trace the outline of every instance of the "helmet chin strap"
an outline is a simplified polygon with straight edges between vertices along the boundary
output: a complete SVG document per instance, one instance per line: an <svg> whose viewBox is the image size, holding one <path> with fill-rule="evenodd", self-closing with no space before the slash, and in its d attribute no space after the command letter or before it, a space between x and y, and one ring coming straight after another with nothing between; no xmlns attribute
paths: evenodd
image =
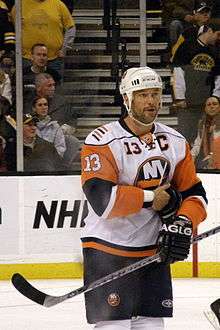
<svg viewBox="0 0 220 330"><path fill-rule="evenodd" d="M140 121L133 116L132 111L130 111L129 109L128 114L132 119L133 120L137 123L149 128L151 127L155 120L157 116L149 123L146 124Z"/></svg>

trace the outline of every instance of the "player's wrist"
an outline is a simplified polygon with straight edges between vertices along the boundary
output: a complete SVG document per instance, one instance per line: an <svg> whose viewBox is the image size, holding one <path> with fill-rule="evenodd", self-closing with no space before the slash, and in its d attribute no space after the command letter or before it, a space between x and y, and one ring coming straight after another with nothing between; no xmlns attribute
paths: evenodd
<svg viewBox="0 0 220 330"><path fill-rule="evenodd" d="M145 190L143 191L144 193L144 202L152 202L154 200L154 196L155 196L154 192L150 190Z"/></svg>
<svg viewBox="0 0 220 330"><path fill-rule="evenodd" d="M147 208L152 207L153 202L155 195L155 193L153 191L149 190L143 190L144 195L143 208Z"/></svg>

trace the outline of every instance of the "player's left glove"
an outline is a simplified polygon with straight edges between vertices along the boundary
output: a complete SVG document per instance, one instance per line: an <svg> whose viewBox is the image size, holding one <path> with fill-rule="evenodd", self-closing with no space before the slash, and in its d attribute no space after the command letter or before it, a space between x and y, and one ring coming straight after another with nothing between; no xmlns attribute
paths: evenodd
<svg viewBox="0 0 220 330"><path fill-rule="evenodd" d="M191 240L192 234L192 222L185 217L175 216L172 222L168 223L163 223L161 230L160 230L157 242L158 246L158 251L161 255L162 261L166 263L173 263L177 261L181 261L187 258L190 251Z"/></svg>

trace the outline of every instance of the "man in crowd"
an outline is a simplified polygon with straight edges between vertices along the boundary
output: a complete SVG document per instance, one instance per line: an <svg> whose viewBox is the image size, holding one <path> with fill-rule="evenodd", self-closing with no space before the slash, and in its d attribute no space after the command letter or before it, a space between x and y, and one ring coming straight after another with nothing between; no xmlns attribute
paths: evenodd
<svg viewBox="0 0 220 330"><path fill-rule="evenodd" d="M186 29L190 29L194 26L199 26L203 24L207 24L207 21L210 17L211 8L212 4L212 0L205 1L187 0L161 0L162 10L162 18L164 26L167 27L169 36L168 37L168 56L170 59L170 55L173 51L173 47L175 47L175 44L179 42L179 37L183 34Z"/></svg>
<svg viewBox="0 0 220 330"><path fill-rule="evenodd" d="M32 116L31 114L26 114L23 118L23 130L24 152L24 170L29 171L45 171L50 172L57 171L61 171L65 169L62 159L59 155L54 145L48 141L44 140L37 136L36 128L36 124L37 118Z"/></svg>
<svg viewBox="0 0 220 330"><path fill-rule="evenodd" d="M14 28L12 24L9 20L8 13L8 8L5 2L1 1L0 2L0 57L7 51L14 50L15 48L15 35Z"/></svg>
<svg viewBox="0 0 220 330"><path fill-rule="evenodd" d="M23 69L23 81L24 85L34 85L36 76L39 73L47 73L51 75L56 83L59 83L61 78L60 74L55 70L51 68L48 68L48 51L47 47L43 44L41 43L37 43L39 44L34 44L31 49L31 64Z"/></svg>
<svg viewBox="0 0 220 330"><path fill-rule="evenodd" d="M68 124L74 128L76 125L76 115L73 109L71 104L61 95L56 91L56 84L52 76L46 73L41 73L36 76L34 89L29 89L25 91L24 98L24 113L32 112L30 108L32 103L35 96L39 96L48 99L49 103L49 114L52 119L58 121L59 125Z"/></svg>
<svg viewBox="0 0 220 330"><path fill-rule="evenodd" d="M37 43L42 43L46 45L48 50L48 66L61 73L62 69L63 58L68 48L72 48L75 35L75 24L73 18L64 3L60 0L21 0L22 8L22 37L23 63L25 67L30 64L32 46ZM12 9L12 19L15 24L15 5Z"/></svg>
<svg viewBox="0 0 220 330"><path fill-rule="evenodd" d="M201 119L202 111L201 109L204 102L210 95L220 96L220 58L219 58L217 45L220 39L220 33L205 25L197 29L197 34L195 38L187 38L178 46L173 55L172 61L173 69L173 91L178 117L179 131L187 138L190 143L195 140L196 134L195 124Z"/></svg>

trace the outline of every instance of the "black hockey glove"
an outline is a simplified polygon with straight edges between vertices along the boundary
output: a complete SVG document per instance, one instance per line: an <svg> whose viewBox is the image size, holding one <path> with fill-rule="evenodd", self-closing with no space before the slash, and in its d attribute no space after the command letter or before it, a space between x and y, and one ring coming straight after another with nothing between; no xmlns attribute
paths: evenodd
<svg viewBox="0 0 220 330"><path fill-rule="evenodd" d="M180 206L182 201L182 197L180 193L176 190L172 188L169 188L165 191L170 195L170 199L168 203L163 209L158 212L161 219L163 223L165 223L171 220L175 215Z"/></svg>
<svg viewBox="0 0 220 330"><path fill-rule="evenodd" d="M187 258L190 251L190 247L192 234L192 222L186 218L177 215L172 223L164 223L159 233L157 244L158 244L158 251L161 255L162 262L168 263L172 263L183 260Z"/></svg>

